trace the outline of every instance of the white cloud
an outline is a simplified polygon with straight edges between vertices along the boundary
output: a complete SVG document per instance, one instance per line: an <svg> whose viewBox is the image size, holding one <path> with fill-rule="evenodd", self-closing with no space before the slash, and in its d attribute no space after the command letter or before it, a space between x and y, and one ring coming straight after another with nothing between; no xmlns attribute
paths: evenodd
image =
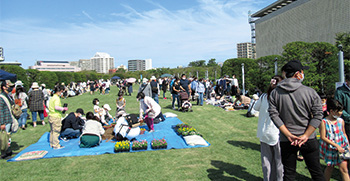
<svg viewBox="0 0 350 181"><path fill-rule="evenodd" d="M7 60L18 60L23 62L25 68L33 64L36 59L53 60L65 60L76 61L81 58L91 58L95 52L107 52L117 60L116 65L127 64L128 59L141 59L152 58L154 67L175 67L179 65L186 65L191 61L203 59L217 58L217 61L222 61L236 56L236 43L250 41L250 27L247 20L247 10L255 10L253 4L260 1L229 1L225 3L215 0L199 0L200 6L176 11L171 11L157 3L149 1L156 8L149 11L140 12L127 5L123 5L127 11L108 14L116 21L102 22L82 10L82 14L93 22L81 24L66 24L58 28L46 27L44 20L10 20L2 22L1 32Z"/></svg>

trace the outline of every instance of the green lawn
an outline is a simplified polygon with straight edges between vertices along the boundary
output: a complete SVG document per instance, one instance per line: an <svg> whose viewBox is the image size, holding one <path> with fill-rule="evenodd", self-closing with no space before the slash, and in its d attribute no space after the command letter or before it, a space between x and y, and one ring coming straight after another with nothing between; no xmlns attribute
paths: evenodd
<svg viewBox="0 0 350 181"><path fill-rule="evenodd" d="M168 92L166 100L160 99L160 103L163 109L162 112L173 112L178 115L179 119L195 127L212 146L203 148L183 149L138 152L134 153L123 153L92 156L70 157L34 160L30 161L12 162L8 163L4 160L0 160L0 180L121 180L240 180L262 180L262 174L260 160L260 151L259 141L256 137L257 122L258 118L246 118L244 115L247 111L237 111L227 112L220 108L209 105L199 106L193 106L193 112L184 113L171 110L171 102L170 95ZM92 101L94 97L100 99L100 106L107 103L115 110L115 100L117 97L117 88L113 86L110 95L100 95L96 93L95 95L86 94L61 101L69 104L69 112L74 111L78 108L83 108L85 112L93 110ZM12 149L17 153L37 141L43 133L49 131L49 125L40 126L33 128L29 119L27 130L20 130L12 136ZM136 92L131 96L125 96L127 103L126 109L128 113L138 113L139 107L136 97ZM303 161L298 163L297 174L297 180L310 180L310 175ZM340 180L340 174L337 168L332 175L335 180Z"/></svg>

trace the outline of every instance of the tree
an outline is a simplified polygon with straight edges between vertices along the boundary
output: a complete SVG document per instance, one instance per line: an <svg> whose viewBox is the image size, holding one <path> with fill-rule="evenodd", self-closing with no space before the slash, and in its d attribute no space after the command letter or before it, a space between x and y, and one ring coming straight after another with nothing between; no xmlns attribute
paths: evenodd
<svg viewBox="0 0 350 181"><path fill-rule="evenodd" d="M275 74L275 62L277 59L277 63L278 67L280 67L284 64L281 63L284 62L283 57L279 55L268 55L270 56L261 57L256 60L259 68L255 70L251 70L255 72L256 73L252 73L253 79L252 78L252 83L258 87L261 91L265 92L270 84L271 77L272 78ZM277 69L280 70L280 68ZM280 72L279 75L281 75Z"/></svg>
<svg viewBox="0 0 350 181"><path fill-rule="evenodd" d="M323 42L305 43L307 42L293 42L287 44L284 48L283 56L287 62L287 60L300 60L302 64L307 65L311 68L305 71L305 78L303 84L314 88L317 92L324 93L328 95L332 95L334 91L335 87L335 82L337 82L338 73L337 56L337 48L333 45L329 43Z"/></svg>
<svg viewBox="0 0 350 181"><path fill-rule="evenodd" d="M196 60L198 61L194 61L190 62L188 66L191 67L197 67L206 66L205 62L207 61L204 60Z"/></svg>
<svg viewBox="0 0 350 181"><path fill-rule="evenodd" d="M219 64L216 63L216 59L213 59L213 58L209 60L207 64L208 67L216 66Z"/></svg>
<svg viewBox="0 0 350 181"><path fill-rule="evenodd" d="M254 80L256 76L256 71L259 67L257 62L253 59L245 58L236 58L232 59L229 59L225 61L222 67L222 75L227 75L231 76L235 73L236 77L241 85L242 85L242 63L244 63L245 79L245 90L249 90L249 94L254 92L257 87L254 85L255 81ZM239 87L242 88L242 86Z"/></svg>
<svg viewBox="0 0 350 181"><path fill-rule="evenodd" d="M349 60L350 60L350 32L346 33L337 33L336 36L336 44L337 48L340 44L342 44L344 55L344 59Z"/></svg>

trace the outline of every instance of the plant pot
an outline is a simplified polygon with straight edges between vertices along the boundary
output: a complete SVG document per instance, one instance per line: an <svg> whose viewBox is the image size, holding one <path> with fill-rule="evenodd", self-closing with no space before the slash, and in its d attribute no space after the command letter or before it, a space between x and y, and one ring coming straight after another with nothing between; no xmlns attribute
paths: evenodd
<svg viewBox="0 0 350 181"><path fill-rule="evenodd" d="M167 145L163 145L165 146L151 146L152 149L166 149L167 147Z"/></svg>
<svg viewBox="0 0 350 181"><path fill-rule="evenodd" d="M116 150L117 149L113 150L118 153L119 152L129 152L131 150L129 149L120 149Z"/></svg>

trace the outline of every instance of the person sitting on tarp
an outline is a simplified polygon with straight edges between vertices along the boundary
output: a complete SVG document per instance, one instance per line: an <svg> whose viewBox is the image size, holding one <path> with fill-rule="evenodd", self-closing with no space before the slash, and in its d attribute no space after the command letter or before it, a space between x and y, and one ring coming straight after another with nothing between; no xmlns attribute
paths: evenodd
<svg viewBox="0 0 350 181"><path fill-rule="evenodd" d="M251 101L251 98L248 97L243 95L237 94L236 97L235 101L233 103L235 107L233 108L238 109L248 109Z"/></svg>
<svg viewBox="0 0 350 181"><path fill-rule="evenodd" d="M104 104L103 106L103 110L101 115L100 118L103 125L109 125L110 121L112 124L112 122L116 122L115 121L113 117L109 112L110 110L111 112L111 109L109 105L110 104Z"/></svg>
<svg viewBox="0 0 350 181"><path fill-rule="evenodd" d="M259 99L259 97L256 93L255 95L254 93L253 98L248 109L246 116L249 117L259 117L259 111L256 111L254 108L254 106Z"/></svg>
<svg viewBox="0 0 350 181"><path fill-rule="evenodd" d="M138 116L133 114L129 115L124 114L123 116L118 119L114 128L115 137L117 141L125 140L126 139L131 140L133 139L140 134L140 130L139 126L140 124L138 122L137 117Z"/></svg>
<svg viewBox="0 0 350 181"><path fill-rule="evenodd" d="M64 140L75 138L78 138L81 134L81 132L85 123L85 121L80 117L85 114L84 113L83 109L79 108L75 111L77 112L72 112L67 115L62 121L62 125L61 130L60 137Z"/></svg>
<svg viewBox="0 0 350 181"><path fill-rule="evenodd" d="M86 114L86 118L87 120L83 128L81 137L80 138L80 148L88 148L96 146L98 146L102 140L101 135L103 135L105 131L103 127L102 126L101 122L100 122L95 119L99 119L91 112L89 112Z"/></svg>

